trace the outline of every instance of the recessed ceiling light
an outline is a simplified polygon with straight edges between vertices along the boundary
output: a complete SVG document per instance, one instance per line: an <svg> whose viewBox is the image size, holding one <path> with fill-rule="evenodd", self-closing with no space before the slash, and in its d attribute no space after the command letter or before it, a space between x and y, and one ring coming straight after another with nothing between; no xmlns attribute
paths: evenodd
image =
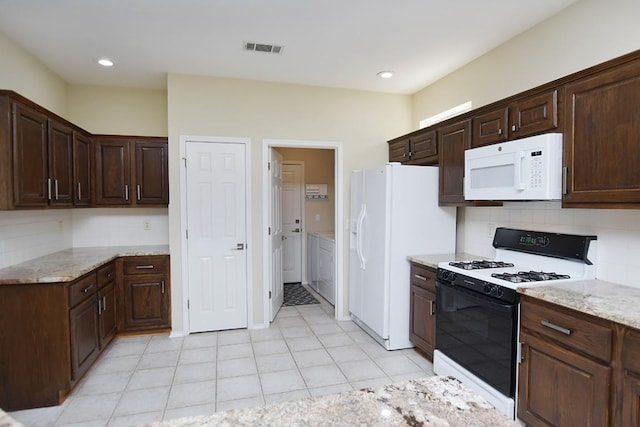
<svg viewBox="0 0 640 427"><path fill-rule="evenodd" d="M115 63L111 60L107 58L101 58L96 62L101 65L105 67L112 67L114 64Z"/></svg>
<svg viewBox="0 0 640 427"><path fill-rule="evenodd" d="M388 79L394 76L392 71L382 71L377 73L377 76L384 79Z"/></svg>

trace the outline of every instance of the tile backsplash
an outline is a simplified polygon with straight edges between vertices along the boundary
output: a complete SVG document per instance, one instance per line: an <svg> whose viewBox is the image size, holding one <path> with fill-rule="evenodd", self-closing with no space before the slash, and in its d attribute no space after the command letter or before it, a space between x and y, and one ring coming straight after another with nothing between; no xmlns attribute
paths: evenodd
<svg viewBox="0 0 640 427"><path fill-rule="evenodd" d="M95 209L78 209L72 211L73 233L73 247L129 245L157 245L169 243L169 229L168 208L97 208Z"/></svg>
<svg viewBox="0 0 640 427"><path fill-rule="evenodd" d="M15 264L72 247L160 244L168 244L169 239L168 212L167 208L137 208L133 209L95 208L93 209L39 210L25 211L0 211L0 268Z"/></svg>
<svg viewBox="0 0 640 427"><path fill-rule="evenodd" d="M507 202L501 207L468 207L459 209L458 224L458 250L482 256L493 257L495 253L492 242L495 227L504 227L575 234L593 234L598 236L596 275L599 279L636 287L640 287L640 264L637 259L640 254L640 210L562 209L560 202Z"/></svg>
<svg viewBox="0 0 640 427"><path fill-rule="evenodd" d="M72 243L72 223L71 210L37 210L32 211L0 211L0 268L1 268L71 247Z"/></svg>

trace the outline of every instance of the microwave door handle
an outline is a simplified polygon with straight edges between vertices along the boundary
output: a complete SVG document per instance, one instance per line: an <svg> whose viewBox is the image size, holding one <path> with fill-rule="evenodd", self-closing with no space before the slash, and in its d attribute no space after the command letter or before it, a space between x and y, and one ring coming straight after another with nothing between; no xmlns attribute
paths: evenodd
<svg viewBox="0 0 640 427"><path fill-rule="evenodd" d="M516 190L520 191L524 191L526 187L525 186L525 182L523 181L522 170L523 163L527 153L523 151L519 151L515 160L515 186Z"/></svg>

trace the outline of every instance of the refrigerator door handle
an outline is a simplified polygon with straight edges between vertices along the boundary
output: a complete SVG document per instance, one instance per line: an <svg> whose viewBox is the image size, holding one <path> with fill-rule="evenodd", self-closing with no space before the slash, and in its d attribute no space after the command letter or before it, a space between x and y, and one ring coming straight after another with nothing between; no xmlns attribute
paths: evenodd
<svg viewBox="0 0 640 427"><path fill-rule="evenodd" d="M362 230L366 213L366 205L362 204L361 207L358 219L356 228L357 232L356 241L356 251L360 264L361 269L364 270L365 268L366 261L363 255L362 248L362 244L363 234Z"/></svg>

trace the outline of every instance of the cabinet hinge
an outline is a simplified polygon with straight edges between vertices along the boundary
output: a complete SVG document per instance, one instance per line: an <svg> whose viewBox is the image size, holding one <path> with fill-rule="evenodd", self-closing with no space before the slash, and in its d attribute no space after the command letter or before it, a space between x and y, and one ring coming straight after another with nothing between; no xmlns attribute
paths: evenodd
<svg viewBox="0 0 640 427"><path fill-rule="evenodd" d="M185 236L187 240L188 238L188 229L185 230Z"/></svg>
<svg viewBox="0 0 640 427"><path fill-rule="evenodd" d="M190 300L187 300L187 308L190 309Z"/></svg>
<svg viewBox="0 0 640 427"><path fill-rule="evenodd" d="M268 235L271 235L271 227L268 227Z"/></svg>
<svg viewBox="0 0 640 427"><path fill-rule="evenodd" d="M186 157L182 157L182 159L184 162L184 167L187 168L187 159Z"/></svg>
<svg viewBox="0 0 640 427"><path fill-rule="evenodd" d="M271 169L271 162L268 162L268 171L272 170Z"/></svg>
<svg viewBox="0 0 640 427"><path fill-rule="evenodd" d="M269 299L273 298L272 297L272 293L273 292L269 291Z"/></svg>

